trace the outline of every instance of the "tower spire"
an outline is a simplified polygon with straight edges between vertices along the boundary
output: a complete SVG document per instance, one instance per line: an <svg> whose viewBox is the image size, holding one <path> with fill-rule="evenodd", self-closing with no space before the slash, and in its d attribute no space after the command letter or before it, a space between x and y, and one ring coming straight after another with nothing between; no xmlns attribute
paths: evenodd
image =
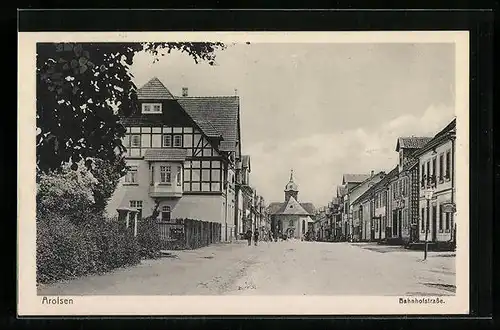
<svg viewBox="0 0 500 330"><path fill-rule="evenodd" d="M290 182L293 182L293 168L291 169L290 178Z"/></svg>

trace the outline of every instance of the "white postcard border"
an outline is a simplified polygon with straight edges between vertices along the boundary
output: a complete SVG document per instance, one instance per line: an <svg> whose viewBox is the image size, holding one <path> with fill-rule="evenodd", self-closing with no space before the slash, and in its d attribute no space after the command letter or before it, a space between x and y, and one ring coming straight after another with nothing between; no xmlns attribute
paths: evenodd
<svg viewBox="0 0 500 330"><path fill-rule="evenodd" d="M398 32L381 31L377 32L31 32L18 34L18 173L18 314L22 316L67 315L246 315L254 314L269 315L323 315L384 314L388 315L403 314L466 314L469 310L469 117L469 33L465 31L420 31ZM72 304L42 304L42 296L36 296L36 243L35 198L36 120L35 116L36 102L35 74L36 68L36 42L107 42L168 41L205 41L271 43L456 43L456 79L457 155L456 162L457 210L456 295L440 297L444 303L419 303L401 304L398 297L378 296L73 296L60 296L61 299L72 299ZM425 297L400 297L421 299Z"/></svg>

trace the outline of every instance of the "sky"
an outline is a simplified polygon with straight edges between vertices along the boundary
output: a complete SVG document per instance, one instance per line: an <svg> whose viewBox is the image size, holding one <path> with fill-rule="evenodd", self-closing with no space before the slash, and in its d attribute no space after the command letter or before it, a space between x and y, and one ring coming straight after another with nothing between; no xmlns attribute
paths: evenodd
<svg viewBox="0 0 500 330"><path fill-rule="evenodd" d="M432 136L451 121L455 114L455 51L454 44L394 44L360 43L353 44L329 43L313 44L253 43L232 45L216 53L216 67L202 62L197 64L186 54L172 52L155 63L150 55L138 52L131 68L135 84L140 87L153 77L158 77L174 95L181 95L182 87L188 87L190 96L238 95L240 97L242 153L250 155L251 161L250 181L267 203L284 201L284 189L293 167L295 181L299 187L299 202L312 202L317 208L325 205L333 198L344 173L366 173L382 171L388 172L397 164L398 156L395 150L397 138L401 136Z"/></svg>

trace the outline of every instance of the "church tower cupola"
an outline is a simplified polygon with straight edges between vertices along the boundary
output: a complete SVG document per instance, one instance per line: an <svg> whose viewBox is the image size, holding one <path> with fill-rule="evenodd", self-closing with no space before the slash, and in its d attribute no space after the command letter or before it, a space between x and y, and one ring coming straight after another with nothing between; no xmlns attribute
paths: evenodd
<svg viewBox="0 0 500 330"><path fill-rule="evenodd" d="M293 196L296 201L298 197L298 188L297 184L293 181L293 170L292 168L290 175L290 179L288 183L286 184L284 192L285 192L285 200L286 202L289 200L290 196Z"/></svg>

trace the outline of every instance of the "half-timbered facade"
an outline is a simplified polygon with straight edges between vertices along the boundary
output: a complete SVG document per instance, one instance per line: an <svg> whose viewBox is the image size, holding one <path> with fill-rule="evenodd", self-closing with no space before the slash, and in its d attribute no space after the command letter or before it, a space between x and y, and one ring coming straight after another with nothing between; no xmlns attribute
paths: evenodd
<svg viewBox="0 0 500 330"><path fill-rule="evenodd" d="M126 128L126 135L121 143L126 147L126 160L130 170L121 181L108 205L108 212L113 213L120 207L131 207L140 208L142 217L150 216L157 205L160 212L158 221L172 221L178 218L189 218L221 223L221 236L223 240L233 239L237 206L235 202L235 165L240 156L239 97L175 97L157 78L153 78L138 90L139 108L128 117L121 118L121 122Z"/></svg>

